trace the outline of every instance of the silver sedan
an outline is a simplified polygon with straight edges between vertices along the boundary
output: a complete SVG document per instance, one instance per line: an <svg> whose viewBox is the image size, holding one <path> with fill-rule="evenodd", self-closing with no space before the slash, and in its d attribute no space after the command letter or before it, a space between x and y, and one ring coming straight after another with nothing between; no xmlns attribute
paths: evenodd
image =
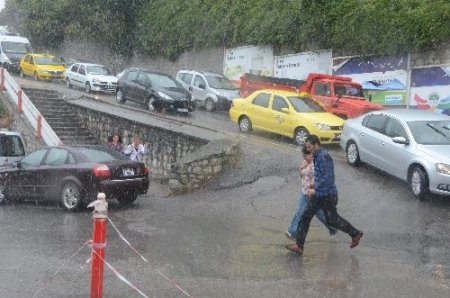
<svg viewBox="0 0 450 298"><path fill-rule="evenodd" d="M355 166L362 162L367 163L409 183L412 191L415 196L422 199L427 192L450 196L450 117L442 114L410 109L396 109L370 112L357 118L346 120L340 140L341 147L345 150L349 164Z"/></svg>

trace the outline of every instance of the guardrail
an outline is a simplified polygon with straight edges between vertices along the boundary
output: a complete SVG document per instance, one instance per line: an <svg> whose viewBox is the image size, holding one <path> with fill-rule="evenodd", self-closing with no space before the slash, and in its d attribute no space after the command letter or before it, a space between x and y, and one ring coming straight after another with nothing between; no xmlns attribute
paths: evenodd
<svg viewBox="0 0 450 298"><path fill-rule="evenodd" d="M61 145L62 142L38 110L30 100L7 70L2 67L0 69L0 90L7 93L9 97L16 105L18 113L23 113L26 117L36 132L36 136L38 140L43 140L47 146Z"/></svg>

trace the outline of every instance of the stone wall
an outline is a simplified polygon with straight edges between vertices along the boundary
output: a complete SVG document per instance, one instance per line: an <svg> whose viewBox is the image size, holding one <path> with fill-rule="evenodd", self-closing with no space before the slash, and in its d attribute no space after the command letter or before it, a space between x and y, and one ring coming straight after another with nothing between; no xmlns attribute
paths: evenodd
<svg viewBox="0 0 450 298"><path fill-rule="evenodd" d="M169 187L172 193L180 193L198 189L204 186L217 178L217 176L222 170L230 168L235 168L239 163L241 153L238 140L237 138L227 138L213 141L212 141L198 150L180 159L177 163L173 164L169 182Z"/></svg>
<svg viewBox="0 0 450 298"><path fill-rule="evenodd" d="M139 55L135 55L129 59L111 52L107 49L96 44L81 40L66 40L64 44L57 51L58 55L66 59L73 58L88 62L101 63L108 66L115 74L128 67L132 66L152 69L164 72L175 76L180 69L192 69L217 72L221 74L223 70L224 48L215 48L196 50L192 50L183 54L176 60L172 61L162 58L155 58Z"/></svg>
<svg viewBox="0 0 450 298"><path fill-rule="evenodd" d="M108 138L114 131L119 133L125 146L131 143L134 135L139 135L143 142L149 142L148 155L144 156L144 161L151 169L151 174L152 178L166 180L169 178L171 164L178 161L183 157L205 145L207 141L178 133L153 127L128 119L93 110L87 108L72 104L68 102L72 109L85 124L93 136L99 140L99 144L106 144Z"/></svg>
<svg viewBox="0 0 450 298"><path fill-rule="evenodd" d="M429 65L443 65L447 64L450 65L450 43L440 45L436 50L424 52L420 53L421 52L412 52L410 55L410 67L412 68L417 67L421 67Z"/></svg>
<svg viewBox="0 0 450 298"><path fill-rule="evenodd" d="M223 73L224 48L215 48L192 50L184 53L173 62L163 58L156 58L140 55L135 55L129 59L111 52L107 49L87 41L79 40L67 40L61 48L56 50L59 55L66 58L74 58L108 65L113 71L117 73L130 66L136 66L148 68L164 72L174 76L181 69L191 69L218 72ZM410 68L434 65L450 64L450 42L439 46L436 50L423 52L412 52L410 55ZM294 51L284 47L274 47L274 55L285 55L294 53ZM333 56L351 56L355 53L345 53L338 51L334 51Z"/></svg>

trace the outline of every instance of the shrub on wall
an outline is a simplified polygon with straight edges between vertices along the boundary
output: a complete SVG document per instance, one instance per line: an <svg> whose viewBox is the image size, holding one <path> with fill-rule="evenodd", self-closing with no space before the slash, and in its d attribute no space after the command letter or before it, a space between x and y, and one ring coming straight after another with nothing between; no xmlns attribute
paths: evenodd
<svg viewBox="0 0 450 298"><path fill-rule="evenodd" d="M246 44L270 45L287 47L295 51L313 50L327 48L338 49L357 54L396 54L413 50L431 49L450 38L450 2L446 0L261 0L218 0L214 1L202 0L58 0L6 0L5 8L0 14L0 23L16 26L24 31L38 47L52 47L62 43L67 36L94 40L121 54L130 55L137 52L174 59L187 50L219 46L231 47Z"/></svg>

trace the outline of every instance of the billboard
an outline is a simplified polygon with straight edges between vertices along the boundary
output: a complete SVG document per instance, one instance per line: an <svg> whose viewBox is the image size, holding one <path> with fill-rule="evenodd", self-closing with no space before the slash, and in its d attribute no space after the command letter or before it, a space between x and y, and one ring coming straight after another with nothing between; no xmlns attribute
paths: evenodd
<svg viewBox="0 0 450 298"><path fill-rule="evenodd" d="M226 77L231 80L238 81L244 73L249 73L257 75L272 76L273 62L273 50L272 46L244 46L246 47L241 47L229 49L225 49L224 60L224 70L223 72Z"/></svg>
<svg viewBox="0 0 450 298"><path fill-rule="evenodd" d="M310 52L306 52L281 56L274 56L274 77L295 79L302 80L306 79L309 73L332 74L332 50L322 50L324 51Z"/></svg>
<svg viewBox="0 0 450 298"><path fill-rule="evenodd" d="M412 69L411 74L410 96L409 103L410 107L424 110L428 110L450 115L450 66L444 67L431 67Z"/></svg>
<svg viewBox="0 0 450 298"><path fill-rule="evenodd" d="M355 57L343 59L339 58L333 60L333 74L343 76L350 77L356 82L361 83L365 96L368 100L378 104L385 105L401 106L406 105L407 65L407 56L369 56L367 57Z"/></svg>

